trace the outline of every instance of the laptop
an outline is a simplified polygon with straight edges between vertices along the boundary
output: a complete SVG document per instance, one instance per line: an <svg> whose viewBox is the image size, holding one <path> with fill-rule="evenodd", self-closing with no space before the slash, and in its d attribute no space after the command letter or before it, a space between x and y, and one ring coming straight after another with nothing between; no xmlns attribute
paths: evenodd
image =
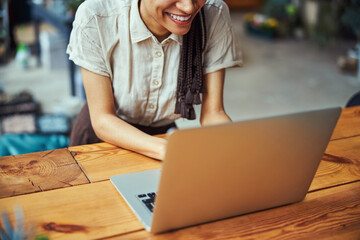
<svg viewBox="0 0 360 240"><path fill-rule="evenodd" d="M147 230L153 233L158 233L262 210L302 201L306 195L331 136L341 111L340 107L284 115L191 129L177 130L169 136L165 158L161 169L124 174L111 177L110 180Z"/></svg>

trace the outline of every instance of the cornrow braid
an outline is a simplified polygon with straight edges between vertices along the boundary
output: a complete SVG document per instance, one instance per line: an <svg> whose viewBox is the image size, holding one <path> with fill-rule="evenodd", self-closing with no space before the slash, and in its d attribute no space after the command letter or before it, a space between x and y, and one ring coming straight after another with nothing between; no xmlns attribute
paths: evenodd
<svg viewBox="0 0 360 240"><path fill-rule="evenodd" d="M177 100L176 98L175 113L177 114L181 114L182 117L191 120L196 118L193 104L201 104L200 93L204 92L203 82L202 61L202 51L204 50L206 42L206 29L204 12L203 7L200 12L195 17L188 33L183 36L183 41L181 49L177 87L176 94Z"/></svg>

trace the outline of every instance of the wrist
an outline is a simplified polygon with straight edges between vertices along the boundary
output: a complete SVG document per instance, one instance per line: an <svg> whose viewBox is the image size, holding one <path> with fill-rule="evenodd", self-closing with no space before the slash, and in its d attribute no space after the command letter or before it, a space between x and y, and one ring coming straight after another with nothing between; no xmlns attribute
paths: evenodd
<svg viewBox="0 0 360 240"><path fill-rule="evenodd" d="M166 149L167 140L162 138L151 136L148 137L150 138L146 140L146 144L145 145L146 147L147 148L142 151L140 151L138 152L149 157L160 160L164 160Z"/></svg>
<svg viewBox="0 0 360 240"><path fill-rule="evenodd" d="M205 113L207 114L202 114L200 118L200 122L202 126L218 124L227 123L232 121L230 117L224 112L226 111L220 110L222 111L210 112Z"/></svg>

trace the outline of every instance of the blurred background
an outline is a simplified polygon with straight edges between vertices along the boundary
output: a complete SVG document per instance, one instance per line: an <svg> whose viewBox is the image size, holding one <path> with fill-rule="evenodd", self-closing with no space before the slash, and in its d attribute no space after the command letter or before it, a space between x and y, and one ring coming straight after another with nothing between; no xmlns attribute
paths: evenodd
<svg viewBox="0 0 360 240"><path fill-rule="evenodd" d="M338 106L344 107L348 105L350 98L360 91L359 57L360 53L360 0L226 0L230 10L234 30L239 37L243 54L244 67L227 69L224 93L225 109L234 121L244 120L308 110ZM73 121L86 100L79 68L70 62L65 52L75 12L82 0L0 0L0 156L11 155L67 147L69 135ZM200 122L180 119L176 121L179 128L198 127ZM196 109L198 117L200 108Z"/></svg>

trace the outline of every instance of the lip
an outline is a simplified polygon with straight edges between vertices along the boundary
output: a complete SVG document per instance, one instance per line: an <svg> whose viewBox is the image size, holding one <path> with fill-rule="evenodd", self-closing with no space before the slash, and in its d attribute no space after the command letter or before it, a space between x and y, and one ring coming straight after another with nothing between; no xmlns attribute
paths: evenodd
<svg viewBox="0 0 360 240"><path fill-rule="evenodd" d="M172 21L176 23L181 25L185 25L191 23L192 21L192 15L178 15L170 13L167 13L167 14ZM184 22L184 20L180 20L173 17L174 16L175 16L186 19Z"/></svg>

